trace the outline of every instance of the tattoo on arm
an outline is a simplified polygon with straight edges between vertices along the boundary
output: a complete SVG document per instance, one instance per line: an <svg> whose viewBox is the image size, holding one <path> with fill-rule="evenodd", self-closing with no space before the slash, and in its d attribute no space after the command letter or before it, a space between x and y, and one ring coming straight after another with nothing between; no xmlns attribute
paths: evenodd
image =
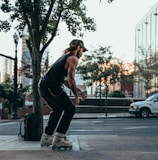
<svg viewBox="0 0 158 160"><path fill-rule="evenodd" d="M67 64L67 79L69 87L72 91L75 97L78 97L78 92L75 80L75 70L77 66L78 62L78 59L73 57L73 56L69 58L68 57Z"/></svg>
<svg viewBox="0 0 158 160"><path fill-rule="evenodd" d="M78 97L78 94L76 89L73 85L72 90L73 94L74 92L75 97Z"/></svg>
<svg viewBox="0 0 158 160"><path fill-rule="evenodd" d="M75 96L77 97L78 95L77 89L75 81L74 76L71 72L68 72L69 78L70 78L69 81L71 82L71 86L70 87Z"/></svg>

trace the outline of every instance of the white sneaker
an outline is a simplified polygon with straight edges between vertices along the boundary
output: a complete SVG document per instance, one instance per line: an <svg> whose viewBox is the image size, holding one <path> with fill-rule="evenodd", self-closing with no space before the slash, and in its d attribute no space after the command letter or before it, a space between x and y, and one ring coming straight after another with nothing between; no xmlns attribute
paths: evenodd
<svg viewBox="0 0 158 160"><path fill-rule="evenodd" d="M53 136L49 135L48 135L45 133L43 133L43 134L40 141L41 143L41 147L47 146L47 147L51 145L52 145Z"/></svg>
<svg viewBox="0 0 158 160"><path fill-rule="evenodd" d="M52 150L58 149L58 150L62 148L65 149L72 149L72 142L71 142L67 139L65 138L65 134L57 133L56 134L53 139L52 144Z"/></svg>

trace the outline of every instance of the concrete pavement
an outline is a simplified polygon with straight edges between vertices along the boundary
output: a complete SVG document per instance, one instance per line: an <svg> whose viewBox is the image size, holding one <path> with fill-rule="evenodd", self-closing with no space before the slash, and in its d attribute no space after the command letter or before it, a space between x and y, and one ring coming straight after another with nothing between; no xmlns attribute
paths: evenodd
<svg viewBox="0 0 158 160"><path fill-rule="evenodd" d="M147 137L135 137L131 136L125 137L114 135L85 135L69 136L68 138L73 142L73 146L72 150L66 150L54 151L49 147L40 147L40 142L35 142L19 140L17 136L9 136L0 136L0 160L82 160L138 160L158 160L158 140L156 136L151 138Z"/></svg>
<svg viewBox="0 0 158 160"><path fill-rule="evenodd" d="M42 147L40 146L40 142L38 141L24 141L20 139L19 138L18 136L14 135L1 135L0 138L0 151L16 151L14 150L19 151L36 151L47 150L51 150L51 147ZM78 141L78 137L76 136L70 136L69 138L73 143L74 145L72 150L75 151L79 151L80 149L79 143Z"/></svg>

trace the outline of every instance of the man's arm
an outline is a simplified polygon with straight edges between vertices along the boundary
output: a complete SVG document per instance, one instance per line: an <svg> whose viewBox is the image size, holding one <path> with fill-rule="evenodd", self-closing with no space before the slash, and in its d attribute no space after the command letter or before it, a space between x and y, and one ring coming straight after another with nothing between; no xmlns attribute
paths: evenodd
<svg viewBox="0 0 158 160"><path fill-rule="evenodd" d="M83 101L84 100L85 100L87 96L85 92L80 89L80 88L76 86L78 96L80 97L81 95ZM64 85L70 89L71 89L68 84L67 78L64 82Z"/></svg>
<svg viewBox="0 0 158 160"><path fill-rule="evenodd" d="M75 76L75 71L78 64L78 59L76 57L72 56L68 58L66 63L65 67L67 70L67 84L66 84L72 91L75 97L75 102L73 103L78 104L79 104L78 89L76 85Z"/></svg>
<svg viewBox="0 0 158 160"><path fill-rule="evenodd" d="M67 60L67 83L69 87L77 98L78 94L77 93L77 88L75 78L75 71L78 63L78 59L75 57L69 57Z"/></svg>

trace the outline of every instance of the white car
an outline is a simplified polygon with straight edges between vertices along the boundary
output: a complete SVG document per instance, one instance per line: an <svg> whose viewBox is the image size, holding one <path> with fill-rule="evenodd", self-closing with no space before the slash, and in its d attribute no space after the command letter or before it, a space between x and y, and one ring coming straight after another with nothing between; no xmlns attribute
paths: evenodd
<svg viewBox="0 0 158 160"><path fill-rule="evenodd" d="M158 114L158 94L153 94L144 101L140 101L136 102L130 104L129 112L130 114L134 114L137 117L142 117L144 118L149 117L150 114Z"/></svg>

